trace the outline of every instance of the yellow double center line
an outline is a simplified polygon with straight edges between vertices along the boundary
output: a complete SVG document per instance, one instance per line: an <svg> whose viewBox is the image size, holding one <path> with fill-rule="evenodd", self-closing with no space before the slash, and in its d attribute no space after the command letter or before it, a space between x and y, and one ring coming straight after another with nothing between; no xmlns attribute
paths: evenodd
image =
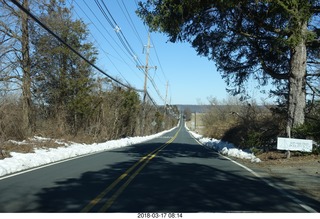
<svg viewBox="0 0 320 219"><path fill-rule="evenodd" d="M122 181L125 179L130 175L130 176L124 184L117 190L114 193L100 209L99 211L101 212L105 212L111 207L114 202L130 183L153 158L157 156L157 154L175 140L177 136L181 129L181 126L180 128L174 136L168 141L142 158L132 166L128 169L118 178L104 190L95 198L92 200L90 202L86 207L81 210L81 212L88 212L96 205L109 193ZM136 169L139 165L141 166L137 169ZM133 172L131 175L129 173Z"/></svg>

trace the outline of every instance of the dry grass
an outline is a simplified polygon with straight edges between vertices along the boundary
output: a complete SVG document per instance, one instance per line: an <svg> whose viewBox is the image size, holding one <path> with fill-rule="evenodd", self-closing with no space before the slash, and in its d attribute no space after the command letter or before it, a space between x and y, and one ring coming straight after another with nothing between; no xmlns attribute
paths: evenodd
<svg viewBox="0 0 320 219"><path fill-rule="evenodd" d="M22 108L21 104L17 101L13 99L6 99L0 101L0 141L11 139L11 138L21 140L25 138L24 132L21 125L22 123Z"/></svg>
<svg viewBox="0 0 320 219"><path fill-rule="evenodd" d="M54 139L44 139L30 138L21 142L11 140L7 141L1 143L0 148L0 159L2 159L10 157L10 153L12 152L23 153L33 153L35 149L39 149L56 148L64 146L70 143L66 142L68 141L61 142L63 141L58 141Z"/></svg>
<svg viewBox="0 0 320 219"><path fill-rule="evenodd" d="M192 113L190 116L190 121L187 121L186 124L189 129L199 134L204 135L205 135L205 127L203 121L203 116L206 114L202 113L196 113L198 114Z"/></svg>
<svg viewBox="0 0 320 219"><path fill-rule="evenodd" d="M253 103L251 104L237 103L240 105L212 105L210 110L203 116L203 123L205 127L204 131L204 135L214 138L223 140L234 144L243 149L253 148L266 149L274 148L274 139L278 136L281 131L281 118L275 117L268 106L260 106Z"/></svg>
<svg viewBox="0 0 320 219"><path fill-rule="evenodd" d="M268 151L270 152L266 152L255 155L263 161L270 162L270 164L273 160L275 162L288 161L299 161L310 160L319 159L319 155L309 154L298 152L291 152L291 156L288 160L286 153L281 151Z"/></svg>

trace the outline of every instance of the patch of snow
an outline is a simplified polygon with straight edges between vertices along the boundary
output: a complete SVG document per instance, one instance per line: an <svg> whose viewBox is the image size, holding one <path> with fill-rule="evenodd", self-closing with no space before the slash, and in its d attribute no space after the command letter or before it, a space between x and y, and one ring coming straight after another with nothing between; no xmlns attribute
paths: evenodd
<svg viewBox="0 0 320 219"><path fill-rule="evenodd" d="M260 162L262 161L258 158L252 153L243 151L243 150L236 148L234 144L227 142L215 139L207 138L190 130L186 127L190 134L202 144L222 154L222 155L234 157L242 159L246 159L251 160L251 162Z"/></svg>
<svg viewBox="0 0 320 219"><path fill-rule="evenodd" d="M31 140L40 141L40 142L44 141L48 141L53 140L51 138L47 138L38 136L34 136Z"/></svg>
<svg viewBox="0 0 320 219"><path fill-rule="evenodd" d="M10 142L17 145L27 145L28 144L25 140L21 142L13 140L9 140L9 142Z"/></svg>

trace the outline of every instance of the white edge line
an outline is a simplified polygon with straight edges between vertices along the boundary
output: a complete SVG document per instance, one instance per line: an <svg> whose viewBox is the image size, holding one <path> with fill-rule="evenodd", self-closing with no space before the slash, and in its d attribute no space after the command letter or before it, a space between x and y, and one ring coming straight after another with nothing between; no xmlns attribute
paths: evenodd
<svg viewBox="0 0 320 219"><path fill-rule="evenodd" d="M51 166L62 163L66 162L80 158L82 158L88 156L94 155L100 153L106 152L108 150L104 150L104 151L95 152L87 154L80 155L73 157L57 161L48 163L46 164L40 165L42 166L33 167L13 173L0 177L0 181L5 179L13 177L19 175L34 171L40 169Z"/></svg>
<svg viewBox="0 0 320 219"><path fill-rule="evenodd" d="M243 168L255 176L263 181L268 185L274 188L287 197L291 199L307 211L311 213L318 213L316 210L305 204L302 201L295 197L289 194L282 189L278 186L268 180L265 179L257 173L251 169L235 161L230 158L223 155L217 152L214 153L216 153L228 160ZM190 132L188 132L193 139L200 145L210 150L213 150L207 147L196 139Z"/></svg>

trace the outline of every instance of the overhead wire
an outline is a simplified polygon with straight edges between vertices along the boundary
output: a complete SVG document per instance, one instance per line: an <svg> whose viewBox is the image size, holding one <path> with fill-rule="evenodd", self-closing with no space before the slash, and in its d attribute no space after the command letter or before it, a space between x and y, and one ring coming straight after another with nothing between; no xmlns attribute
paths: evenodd
<svg viewBox="0 0 320 219"><path fill-rule="evenodd" d="M23 7L23 5L16 0L9 0L16 6L25 13L39 25L54 37L61 43L86 62L88 64L98 71L99 72L118 84L129 89L135 90L137 92L144 92L143 90L134 88L130 85L124 83L120 81L104 71L96 65L90 61L70 45L62 39L48 27L43 23L32 13L30 11ZM121 42L124 44L123 46L125 46L125 42L128 46L129 47L125 48L132 52L128 53L130 54L134 54L134 53L130 45L123 34L121 30L120 29L121 35L118 37L122 36L125 40ZM156 102L154 101L148 91L146 93L153 105L157 106ZM157 89L154 81L150 80L156 90L158 94L161 98L163 101L163 99L160 93ZM109 13L111 17L110 22L113 21L116 25L115 27L119 27L117 25L110 12ZM135 60L140 64L138 61L138 59Z"/></svg>
<svg viewBox="0 0 320 219"><path fill-rule="evenodd" d="M143 66L142 65L142 64L138 57L136 56L134 51L126 38L123 33L120 27L112 15L107 6L104 2L105 1L101 0L102 4L103 5L100 4L98 0L95 0L95 2L101 12L106 19L109 24L114 30L121 43L130 56L132 56L135 60L137 65ZM160 98L163 100L163 98L160 93L153 79L148 75L148 79L149 79L152 85L155 89ZM147 91L147 95L153 104L156 106L155 102L151 97L151 96Z"/></svg>
<svg viewBox="0 0 320 219"><path fill-rule="evenodd" d="M77 2L75 0L75 2L80 9L90 21L93 26L95 27L108 43L113 49L113 50L117 52L117 53L121 58L121 56L110 42L101 31L97 26L90 18ZM88 5L86 1L83 1L83 2L90 11L94 16L100 24L102 28L103 27L104 28L106 32L111 38L117 46L121 49L122 49L121 47L111 35L105 27L101 22L100 20Z"/></svg>
<svg viewBox="0 0 320 219"><path fill-rule="evenodd" d="M124 0L121 0L122 6L121 5L119 2L119 0L117 0L119 6L123 14L124 14L126 19L134 33L142 46L143 46L143 41L131 17L130 13L129 13L127 8L124 2L122 1Z"/></svg>
<svg viewBox="0 0 320 219"><path fill-rule="evenodd" d="M84 60L85 62L91 66L110 79L120 85L129 89L130 89L134 90L138 92L142 92L142 90L137 89L130 86L116 79L112 76L108 74L101 69L97 66L91 62L75 49L62 39L49 28L43 23L34 15L28 10L21 5L17 0L10 0L10 1L31 18L38 24L53 36L61 43L64 45L74 53Z"/></svg>
<svg viewBox="0 0 320 219"><path fill-rule="evenodd" d="M109 10L107 6L104 2L105 1L101 0L102 6L101 5L98 0L95 0L96 3L106 19L107 19L108 22L114 30L118 38L125 49L132 58L136 61L138 65L140 64L141 66L141 62L124 35L120 27L115 20Z"/></svg>
<svg viewBox="0 0 320 219"><path fill-rule="evenodd" d="M135 63L134 60L130 59L133 57L128 56L128 55L118 43L114 38L109 32L106 28L104 24L102 24L102 23L98 17L97 17L96 13L94 13L87 3L86 0L83 1L86 6L90 11L99 23L101 26L110 37L113 41L123 53L127 55L129 59L133 61L133 63ZM110 42L101 31L95 24L95 23L90 20L92 19L89 19L99 32L112 48L122 59L125 63L126 63L122 57L119 53Z"/></svg>
<svg viewBox="0 0 320 219"><path fill-rule="evenodd" d="M105 18L114 30L116 33L121 30L120 29L117 25L114 25L109 17L99 2L100 1L95 0L95 2L97 5L99 9ZM121 43L125 49L131 57L133 56L131 52L128 48L124 43L122 38L118 36L118 33L117 35L120 40Z"/></svg>
<svg viewBox="0 0 320 219"><path fill-rule="evenodd" d="M87 18L91 23L103 37L110 45L116 52L119 55L120 59L118 60L126 64L141 81L143 79L140 77L139 76L124 59L112 45L101 31L95 24L82 8L76 1L74 1L77 6ZM128 84L130 84L118 68L115 64L111 59L110 56L116 59L118 59L117 57L113 56L109 53L105 51L96 38L90 31L90 34L93 39L94 39L96 44L98 44L99 47L102 52L103 50L103 52L112 65L120 75L126 82ZM75 12L80 19L82 18L80 16L75 9L74 10ZM84 3L88 6L85 2ZM70 2L69 3L71 6ZM90 7L89 9L91 10Z"/></svg>
<svg viewBox="0 0 320 219"><path fill-rule="evenodd" d="M160 67L160 69L166 81L167 81L167 78L165 74L161 63L159 58L157 50L152 37L150 36L151 41L154 46L154 50L155 50L156 57Z"/></svg>
<svg viewBox="0 0 320 219"><path fill-rule="evenodd" d="M83 1L86 6L91 12L98 21L105 31L112 39L115 43L120 49L129 59L131 61L136 65L136 63L123 49L113 37L102 23L95 13L92 10L88 5L85 0ZM113 46L106 38L105 34L103 34L97 26L91 21L94 26L95 26L98 31L103 37L110 45L119 56L123 62L124 63L128 66L137 77L141 80L142 80L140 76L136 74L136 73L132 68L124 59L119 53ZM110 56L112 56L111 53Z"/></svg>
<svg viewBox="0 0 320 219"><path fill-rule="evenodd" d="M106 19L109 24L115 31L121 43L129 54L134 57L135 57L137 62L137 66L143 66L141 63L141 62L136 55L128 41L124 35L120 27L112 15L107 6L103 0L100 0L102 4L102 6L98 0L95 0L95 2L101 12ZM159 97L165 102L164 99L160 93L154 81L150 76L151 75L147 75L148 78L155 90ZM144 73L143 69L141 69Z"/></svg>

